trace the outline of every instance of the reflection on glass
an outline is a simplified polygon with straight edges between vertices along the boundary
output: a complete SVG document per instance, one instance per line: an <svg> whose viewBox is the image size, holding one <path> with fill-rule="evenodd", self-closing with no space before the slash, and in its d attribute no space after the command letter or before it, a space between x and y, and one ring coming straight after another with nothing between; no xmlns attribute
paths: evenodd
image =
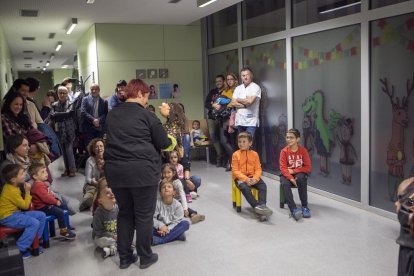
<svg viewBox="0 0 414 276"><path fill-rule="evenodd" d="M237 41L237 5L234 5L221 11L215 13L207 17L208 31L208 44L209 48L211 48L235 42Z"/></svg>
<svg viewBox="0 0 414 276"><path fill-rule="evenodd" d="M243 39L246 39L285 30L285 1L273 0L246 0L242 2L242 15L243 35Z"/></svg>
<svg viewBox="0 0 414 276"><path fill-rule="evenodd" d="M279 160L280 150L286 145L285 140L287 125L287 105L286 82L286 45L284 40L243 48L243 63L252 69L254 76L253 81L260 85L262 90L262 94L260 102L260 125L255 137L257 148L261 159L263 170L277 174L279 171Z"/></svg>
<svg viewBox="0 0 414 276"><path fill-rule="evenodd" d="M371 0L370 3L371 3L371 7L372 9L382 7L399 3L409 1L411 0Z"/></svg>
<svg viewBox="0 0 414 276"><path fill-rule="evenodd" d="M293 27L302 26L308 24L319 22L352 14L360 12L361 6L361 0L292 0Z"/></svg>
<svg viewBox="0 0 414 276"><path fill-rule="evenodd" d="M361 150L360 131L361 120L360 107L360 26L350 26L294 38L293 43L294 70L293 74L294 82L294 127L300 130L303 134L301 140L302 145L306 147L312 160L312 172L309 179L309 185L353 200L360 201L360 154Z"/></svg>
<svg viewBox="0 0 414 276"><path fill-rule="evenodd" d="M237 76L239 71L238 54L238 50L232 50L224 52L218 54L210 55L208 59L209 69L209 83L211 88L215 87L215 77L218 75L225 75L229 72L234 72Z"/></svg>
<svg viewBox="0 0 414 276"><path fill-rule="evenodd" d="M372 21L370 26L371 31L371 131L370 152L371 156L370 169L370 205L390 211L396 210L393 203L396 199L396 190L399 183L410 175L414 175L414 14L400 16Z"/></svg>

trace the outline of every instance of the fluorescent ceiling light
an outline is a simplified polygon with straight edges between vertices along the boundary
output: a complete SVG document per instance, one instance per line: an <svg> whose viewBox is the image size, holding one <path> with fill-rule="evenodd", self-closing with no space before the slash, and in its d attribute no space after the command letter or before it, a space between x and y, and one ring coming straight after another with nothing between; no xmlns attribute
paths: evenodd
<svg viewBox="0 0 414 276"><path fill-rule="evenodd" d="M50 56L50 61L52 61L54 59L55 55L55 54L52 53Z"/></svg>
<svg viewBox="0 0 414 276"><path fill-rule="evenodd" d="M60 50L62 46L62 42L61 41L57 43L59 44L57 44L55 49L56 51L56 52Z"/></svg>
<svg viewBox="0 0 414 276"><path fill-rule="evenodd" d="M71 33L74 29L78 23L78 22L77 18L72 18L70 23L67 27L66 29L66 33L67 35L71 34Z"/></svg>
<svg viewBox="0 0 414 276"><path fill-rule="evenodd" d="M86 3L88 4L92 4L96 1L94 0L87 0Z"/></svg>
<svg viewBox="0 0 414 276"><path fill-rule="evenodd" d="M45 67L47 67L51 64L50 63L48 60L45 65Z"/></svg>
<svg viewBox="0 0 414 276"><path fill-rule="evenodd" d="M64 69L68 68L68 65L63 65L60 67Z"/></svg>
<svg viewBox="0 0 414 276"><path fill-rule="evenodd" d="M201 8L206 6L216 1L217 0L197 0L197 6Z"/></svg>
<svg viewBox="0 0 414 276"><path fill-rule="evenodd" d="M357 1L359 2L350 3L352 4L347 4L333 8L324 10L325 7L324 6L323 10L319 11L319 14L324 14L335 11L346 8L357 5L360 5L361 3L361 1Z"/></svg>

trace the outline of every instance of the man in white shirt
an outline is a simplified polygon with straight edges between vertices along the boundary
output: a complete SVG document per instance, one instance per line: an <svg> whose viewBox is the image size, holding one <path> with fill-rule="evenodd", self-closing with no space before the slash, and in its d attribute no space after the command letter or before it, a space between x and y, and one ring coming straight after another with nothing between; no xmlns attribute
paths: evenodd
<svg viewBox="0 0 414 276"><path fill-rule="evenodd" d="M243 131L247 131L254 137L256 129L259 125L259 110L261 94L261 90L260 86L253 82L253 73L249 67L242 68L240 73L240 77L243 83L237 87L234 91L232 100L231 105L237 109L235 120L235 125L238 129L239 133Z"/></svg>

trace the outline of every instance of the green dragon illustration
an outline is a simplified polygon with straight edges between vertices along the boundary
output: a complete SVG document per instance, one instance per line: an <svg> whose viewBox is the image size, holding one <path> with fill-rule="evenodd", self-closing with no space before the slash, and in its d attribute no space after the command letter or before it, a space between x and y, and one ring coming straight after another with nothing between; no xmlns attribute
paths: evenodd
<svg viewBox="0 0 414 276"><path fill-rule="evenodd" d="M314 122L315 130L315 145L317 152L320 157L320 173L323 175L329 175L330 171L329 166L329 157L331 156L332 150L335 145L335 130L341 117L339 113L332 109L328 112L329 120L325 119L324 108L324 95L321 90L317 90L310 96L306 98L302 106L303 110L306 115L310 116Z"/></svg>

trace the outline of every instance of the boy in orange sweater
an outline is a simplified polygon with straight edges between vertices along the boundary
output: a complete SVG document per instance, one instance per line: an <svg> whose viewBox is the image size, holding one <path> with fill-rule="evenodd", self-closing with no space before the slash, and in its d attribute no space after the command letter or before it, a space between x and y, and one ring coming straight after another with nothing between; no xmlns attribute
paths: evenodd
<svg viewBox="0 0 414 276"><path fill-rule="evenodd" d="M267 186L261 178L262 172L260 160L257 152L250 150L253 142L253 139L251 134L247 132L241 132L238 136L238 142L239 150L233 153L232 158L232 173L233 177L236 181L236 185L240 190L248 202L254 209L255 212L259 217L261 221L267 220L267 218L274 212L266 206ZM258 190L258 202L254 197L251 192L252 187L253 188Z"/></svg>

